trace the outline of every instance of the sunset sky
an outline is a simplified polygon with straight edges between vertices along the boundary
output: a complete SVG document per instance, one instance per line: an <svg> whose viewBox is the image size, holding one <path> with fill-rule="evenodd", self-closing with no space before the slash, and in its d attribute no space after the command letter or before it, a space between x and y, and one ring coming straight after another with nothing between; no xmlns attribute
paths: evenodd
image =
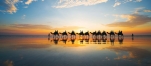
<svg viewBox="0 0 151 66"><path fill-rule="evenodd" d="M112 30L116 31L122 30L124 34L128 35L133 33L139 35L151 35L151 9L150 4L151 6L151 0L0 0L0 35L8 35L6 34L13 35L41 35L46 35L50 32L55 30L59 30L61 32L65 30L69 31L70 33L73 29L77 32L81 31L79 30L88 31L86 30L93 31L104 30L108 32Z"/></svg>

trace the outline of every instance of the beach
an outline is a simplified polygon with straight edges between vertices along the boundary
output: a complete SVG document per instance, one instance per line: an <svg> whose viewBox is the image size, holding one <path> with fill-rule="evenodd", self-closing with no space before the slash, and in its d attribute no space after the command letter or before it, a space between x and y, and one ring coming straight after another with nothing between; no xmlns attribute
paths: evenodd
<svg viewBox="0 0 151 66"><path fill-rule="evenodd" d="M38 35L33 35L35 36L29 35L19 35L14 36L8 35L4 35L0 36L0 66L9 66L7 65L14 66L150 66L151 64L151 43L151 36L135 36L132 38L129 34L128 36L124 36L123 40L118 40L118 37L115 37L114 41L110 40L110 37L107 37L106 41L101 40L103 39L98 40L91 38L87 40L82 39L84 40L78 38L77 36L73 43L73 39L69 38L65 41L65 40L59 38L56 44L56 39L52 38L53 37L48 38L48 36Z"/></svg>

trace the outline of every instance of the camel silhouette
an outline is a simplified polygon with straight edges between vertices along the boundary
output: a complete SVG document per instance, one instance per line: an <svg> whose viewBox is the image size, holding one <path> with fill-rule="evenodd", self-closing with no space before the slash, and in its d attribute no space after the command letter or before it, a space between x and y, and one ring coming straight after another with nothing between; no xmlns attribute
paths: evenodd
<svg viewBox="0 0 151 66"><path fill-rule="evenodd" d="M102 35L100 29L96 34L97 38L99 39L101 36Z"/></svg>
<svg viewBox="0 0 151 66"><path fill-rule="evenodd" d="M68 38L68 34L67 34L66 30L63 32L58 34L61 34L61 38Z"/></svg>
<svg viewBox="0 0 151 66"><path fill-rule="evenodd" d="M70 34L71 38L76 38L76 33L72 30L71 34L69 31L68 33Z"/></svg>
<svg viewBox="0 0 151 66"><path fill-rule="evenodd" d="M92 34L92 38L96 37L97 36L97 32L96 31L94 32L89 32Z"/></svg>
<svg viewBox="0 0 151 66"><path fill-rule="evenodd" d="M107 35L106 31L103 31L102 34L102 39L107 39Z"/></svg>
<svg viewBox="0 0 151 66"><path fill-rule="evenodd" d="M56 31L52 33L53 32L49 32L53 35L53 38L58 38L59 36L58 30L54 30Z"/></svg>
<svg viewBox="0 0 151 66"><path fill-rule="evenodd" d="M134 34L132 32L132 40L134 40Z"/></svg>
<svg viewBox="0 0 151 66"><path fill-rule="evenodd" d="M115 38L115 34L114 31L110 31L110 33L107 32L107 34L111 35L110 36L110 38Z"/></svg>
<svg viewBox="0 0 151 66"><path fill-rule="evenodd" d="M80 33L76 33L80 36L78 37L83 37L84 35L83 31L80 30Z"/></svg>
<svg viewBox="0 0 151 66"><path fill-rule="evenodd" d="M89 38L89 31L88 31L83 34L86 36L84 37Z"/></svg>
<svg viewBox="0 0 151 66"><path fill-rule="evenodd" d="M123 38L123 34L122 31L118 30L120 31L118 33L114 33L118 35L118 37L122 36Z"/></svg>

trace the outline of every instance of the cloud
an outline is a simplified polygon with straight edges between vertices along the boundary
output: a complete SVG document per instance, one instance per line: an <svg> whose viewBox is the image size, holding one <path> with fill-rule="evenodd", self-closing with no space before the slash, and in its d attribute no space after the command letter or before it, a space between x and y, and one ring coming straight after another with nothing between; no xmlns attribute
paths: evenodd
<svg viewBox="0 0 151 66"><path fill-rule="evenodd" d="M141 2L143 0L115 0L115 4L112 6L115 7L121 5L122 3L133 2Z"/></svg>
<svg viewBox="0 0 151 66"><path fill-rule="evenodd" d="M144 24L150 22L151 22L151 17L150 17L146 15L132 14L130 15L119 15L121 19L122 18L126 18L127 20L128 21L120 22L116 22L109 24L107 24L107 26L112 27L133 27Z"/></svg>
<svg viewBox="0 0 151 66"><path fill-rule="evenodd" d="M84 5L85 6L93 5L106 2L109 0L61 0L59 1L57 6L53 6L56 8L68 8L76 6Z"/></svg>
<svg viewBox="0 0 151 66"><path fill-rule="evenodd" d="M151 10L144 10L144 12L151 12Z"/></svg>
<svg viewBox="0 0 151 66"><path fill-rule="evenodd" d="M140 12L143 12L141 11L145 8L143 7L138 7L140 8L135 8L134 13L137 14Z"/></svg>
<svg viewBox="0 0 151 66"><path fill-rule="evenodd" d="M5 9L0 11L3 12L7 12L11 14L16 13L17 9L17 7L15 5L20 1L18 0L2 0L0 7L1 6Z"/></svg>
<svg viewBox="0 0 151 66"><path fill-rule="evenodd" d="M24 3L28 5L31 3L32 3L33 0L28 0Z"/></svg>
<svg viewBox="0 0 151 66"><path fill-rule="evenodd" d="M119 6L121 3L120 2L116 2L113 7Z"/></svg>
<svg viewBox="0 0 151 66"><path fill-rule="evenodd" d="M134 2L141 2L143 0L137 0Z"/></svg>
<svg viewBox="0 0 151 66"><path fill-rule="evenodd" d="M27 24L12 24L9 26L13 28L26 29L51 29L51 27L47 25L39 25Z"/></svg>

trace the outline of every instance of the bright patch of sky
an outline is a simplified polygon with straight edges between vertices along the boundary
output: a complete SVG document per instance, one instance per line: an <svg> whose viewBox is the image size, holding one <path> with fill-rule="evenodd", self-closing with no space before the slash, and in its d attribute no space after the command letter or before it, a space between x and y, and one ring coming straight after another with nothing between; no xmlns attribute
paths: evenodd
<svg viewBox="0 0 151 66"><path fill-rule="evenodd" d="M48 25L53 27L68 26L72 26L89 27L95 25L95 27L103 25L105 25L116 22L123 22L128 20L126 19L124 19L117 16L118 15L129 14L136 14L147 15L151 17L151 13L150 0L1 0L0 3L0 24L41 24Z"/></svg>

